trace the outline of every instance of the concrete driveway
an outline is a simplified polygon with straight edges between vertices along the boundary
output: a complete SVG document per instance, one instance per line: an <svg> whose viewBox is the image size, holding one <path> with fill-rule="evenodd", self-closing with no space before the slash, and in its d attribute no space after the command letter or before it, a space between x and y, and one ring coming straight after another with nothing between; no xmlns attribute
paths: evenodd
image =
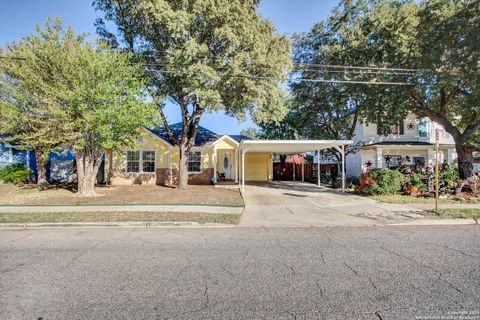
<svg viewBox="0 0 480 320"><path fill-rule="evenodd" d="M246 205L240 225L245 226L330 226L346 225L365 226L377 225L380 223L373 219L356 216L360 214L372 214L381 213L389 210L390 206L357 196L343 193L309 183L286 181L275 181L266 183L251 183L245 186L244 200Z"/></svg>

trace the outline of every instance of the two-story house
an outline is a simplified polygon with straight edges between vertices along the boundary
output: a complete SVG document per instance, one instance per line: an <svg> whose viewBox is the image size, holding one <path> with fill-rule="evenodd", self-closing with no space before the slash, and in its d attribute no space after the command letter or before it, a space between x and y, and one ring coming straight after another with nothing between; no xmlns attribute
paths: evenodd
<svg viewBox="0 0 480 320"><path fill-rule="evenodd" d="M418 119L412 113L405 120L391 128L391 133L387 134L383 134L374 122L367 124L359 120L356 125L353 140L354 144L361 143L359 151L354 154L349 154L346 159L346 168L347 174L354 176L359 176L369 168L377 168L396 167L400 164L425 165L434 165L435 161L435 130L439 129L439 159L440 163L445 162L452 163L456 158L456 152L453 138L445 131L443 127L427 118Z"/></svg>

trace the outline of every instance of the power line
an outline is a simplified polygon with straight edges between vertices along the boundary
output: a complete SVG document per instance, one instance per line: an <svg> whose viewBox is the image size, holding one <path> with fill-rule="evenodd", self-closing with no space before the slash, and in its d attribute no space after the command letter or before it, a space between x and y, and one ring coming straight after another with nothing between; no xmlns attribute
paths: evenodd
<svg viewBox="0 0 480 320"><path fill-rule="evenodd" d="M286 82L306 82L329 83L361 84L380 85L412 85L404 82L396 82L374 81L348 80L323 79L294 78L280 78L276 77L256 76L227 75L223 77L232 78L245 78L255 80L272 80ZM175 71L171 70L146 70L149 72L177 73L178 73L178 70Z"/></svg>

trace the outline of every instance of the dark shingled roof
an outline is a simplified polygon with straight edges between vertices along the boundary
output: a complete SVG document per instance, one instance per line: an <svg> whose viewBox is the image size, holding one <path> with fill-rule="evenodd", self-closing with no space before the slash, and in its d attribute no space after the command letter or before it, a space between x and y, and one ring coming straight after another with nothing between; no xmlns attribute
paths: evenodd
<svg viewBox="0 0 480 320"><path fill-rule="evenodd" d="M205 146L213 142L221 137L221 136L201 126L199 126L198 132L196 137L195 146ZM166 141L172 145L175 145L174 141L173 141L165 128L155 129L151 129L145 128L157 136ZM181 138L182 124L180 121L180 123L176 123L169 126L174 135L178 138Z"/></svg>
<svg viewBox="0 0 480 320"><path fill-rule="evenodd" d="M230 137L240 143L242 141L247 140L251 140L250 138L244 135L240 135L242 134L238 135L227 135Z"/></svg>

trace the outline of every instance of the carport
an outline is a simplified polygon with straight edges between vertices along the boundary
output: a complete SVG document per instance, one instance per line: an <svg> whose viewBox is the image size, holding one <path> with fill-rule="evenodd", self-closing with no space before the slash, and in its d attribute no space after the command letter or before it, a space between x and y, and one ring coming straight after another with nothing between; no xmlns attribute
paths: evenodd
<svg viewBox="0 0 480 320"><path fill-rule="evenodd" d="M342 166L341 170L342 174L342 191L345 191L345 145L353 144L352 140L242 140L238 149L241 156L241 173L239 183L243 194L245 191L245 172L246 168L245 155L251 153L260 153L295 154L311 152L316 152L319 156L320 150L334 148L340 152L342 157ZM317 174L320 174L319 166L321 162L317 161ZM320 185L320 178L318 175L318 185Z"/></svg>

